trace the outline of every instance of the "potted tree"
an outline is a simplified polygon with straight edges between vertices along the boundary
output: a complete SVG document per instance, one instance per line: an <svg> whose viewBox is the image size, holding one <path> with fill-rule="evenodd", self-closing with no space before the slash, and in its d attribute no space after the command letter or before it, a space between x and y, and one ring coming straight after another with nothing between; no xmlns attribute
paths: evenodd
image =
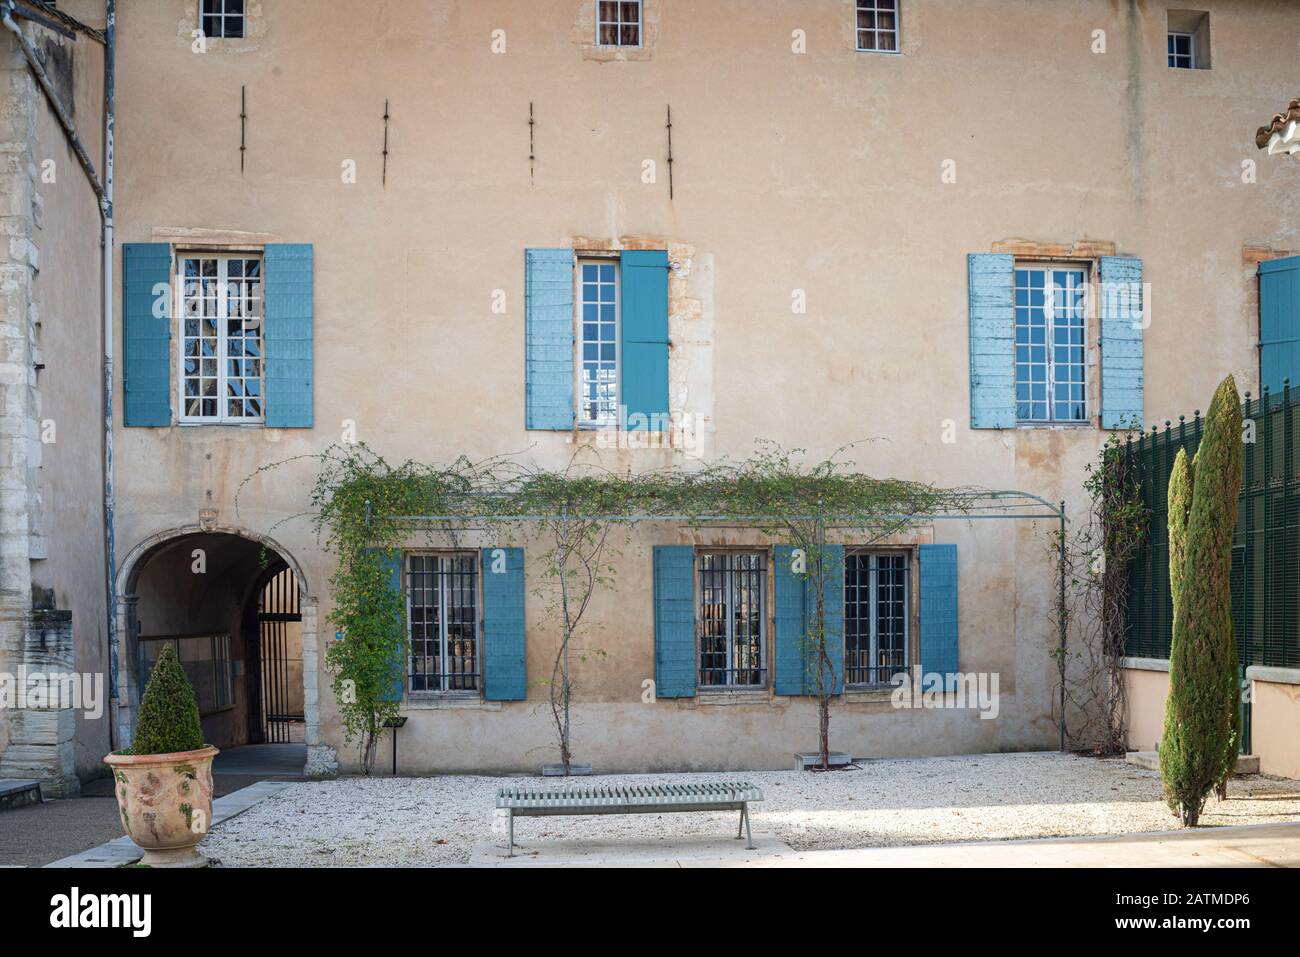
<svg viewBox="0 0 1300 957"><path fill-rule="evenodd" d="M207 862L195 849L211 824L213 787L211 764L219 749L204 744L195 696L171 645L164 648L153 668L143 696L132 748L107 755L103 761L112 769L124 832L145 851L141 864L149 866L204 866Z"/></svg>

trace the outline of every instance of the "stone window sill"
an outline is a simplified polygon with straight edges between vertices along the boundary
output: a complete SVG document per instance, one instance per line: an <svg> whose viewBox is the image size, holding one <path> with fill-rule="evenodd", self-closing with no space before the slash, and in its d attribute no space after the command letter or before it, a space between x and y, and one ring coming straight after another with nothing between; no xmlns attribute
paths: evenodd
<svg viewBox="0 0 1300 957"><path fill-rule="evenodd" d="M1253 665L1248 667L1246 674L1250 680L1269 683L1300 685L1300 669L1271 666Z"/></svg>
<svg viewBox="0 0 1300 957"><path fill-rule="evenodd" d="M402 704L402 711L433 710L465 710L498 711L502 709L501 702L484 700L476 696L427 695L427 696L408 697Z"/></svg>
<svg viewBox="0 0 1300 957"><path fill-rule="evenodd" d="M769 692L766 688L740 691L724 691L702 690L698 692L697 699L700 706L720 706L766 704L772 700Z"/></svg>
<svg viewBox="0 0 1300 957"><path fill-rule="evenodd" d="M863 688L861 689L847 689L843 696L844 704L866 703L890 702L893 694L893 688Z"/></svg>
<svg viewBox="0 0 1300 957"><path fill-rule="evenodd" d="M1169 663L1168 659L1125 657L1121 659L1121 666L1126 669L1135 670L1169 672Z"/></svg>

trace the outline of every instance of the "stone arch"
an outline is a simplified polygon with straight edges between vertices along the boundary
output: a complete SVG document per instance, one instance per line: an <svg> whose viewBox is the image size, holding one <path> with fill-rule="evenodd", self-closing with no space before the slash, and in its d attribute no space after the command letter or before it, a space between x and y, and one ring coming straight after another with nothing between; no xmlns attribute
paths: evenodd
<svg viewBox="0 0 1300 957"><path fill-rule="evenodd" d="M303 704L307 752L306 773L313 778L337 774L337 756L334 749L326 744L321 734L319 704L319 673L320 637L318 631L318 598L313 592L301 563L292 552L270 536L242 526L213 523L196 523L159 531L139 541L121 561L114 585L118 672L117 696L114 701L118 747L129 746L133 730L140 677L136 673L135 656L137 588L151 560L189 540L225 536L240 539L271 551L291 569L298 582L302 637Z"/></svg>

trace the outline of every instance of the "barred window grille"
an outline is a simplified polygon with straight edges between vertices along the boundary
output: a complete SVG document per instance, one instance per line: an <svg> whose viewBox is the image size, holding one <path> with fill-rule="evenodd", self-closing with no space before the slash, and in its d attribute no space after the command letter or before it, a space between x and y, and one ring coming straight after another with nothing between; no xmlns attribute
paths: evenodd
<svg viewBox="0 0 1300 957"><path fill-rule="evenodd" d="M699 589L698 637L700 686L704 688L761 687L766 684L766 669L764 661L766 570L762 552L717 552L700 554L698 563Z"/></svg>
<svg viewBox="0 0 1300 957"><path fill-rule="evenodd" d="M230 638L228 634L210 635L158 636L139 636L137 647L139 674L146 677L152 674L153 668L164 647L169 645L175 650L179 662L195 694L195 698L201 715L206 716L233 707L235 703L234 678ZM136 690L142 694L144 682Z"/></svg>
<svg viewBox="0 0 1300 957"><path fill-rule="evenodd" d="M845 681L848 686L868 687L888 684L896 674L905 673L908 667L908 562L905 553L850 553L846 556L844 617L845 661Z"/></svg>
<svg viewBox="0 0 1300 957"><path fill-rule="evenodd" d="M469 554L445 555L413 554L408 557L408 623L410 642L409 690L413 693L473 692L479 690L479 656L477 598L477 561Z"/></svg>

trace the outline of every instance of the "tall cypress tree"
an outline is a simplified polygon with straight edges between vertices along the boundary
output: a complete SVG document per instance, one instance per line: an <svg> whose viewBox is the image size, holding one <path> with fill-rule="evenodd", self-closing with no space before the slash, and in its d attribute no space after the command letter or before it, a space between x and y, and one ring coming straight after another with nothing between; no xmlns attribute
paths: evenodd
<svg viewBox="0 0 1300 957"><path fill-rule="evenodd" d="M1207 416L1204 435L1195 462L1194 478L1170 660L1170 687L1159 759L1167 802L1187 827L1196 825L1209 792L1231 771L1239 735L1238 662L1232 618L1230 578L1232 537L1236 521L1242 471L1242 418L1234 378L1228 375L1218 387Z"/></svg>
<svg viewBox="0 0 1300 957"><path fill-rule="evenodd" d="M1189 460L1185 450L1180 447L1174 462L1168 487L1168 548L1171 603L1175 620L1181 600L1186 548L1186 538L1194 488L1195 470L1195 459Z"/></svg>

